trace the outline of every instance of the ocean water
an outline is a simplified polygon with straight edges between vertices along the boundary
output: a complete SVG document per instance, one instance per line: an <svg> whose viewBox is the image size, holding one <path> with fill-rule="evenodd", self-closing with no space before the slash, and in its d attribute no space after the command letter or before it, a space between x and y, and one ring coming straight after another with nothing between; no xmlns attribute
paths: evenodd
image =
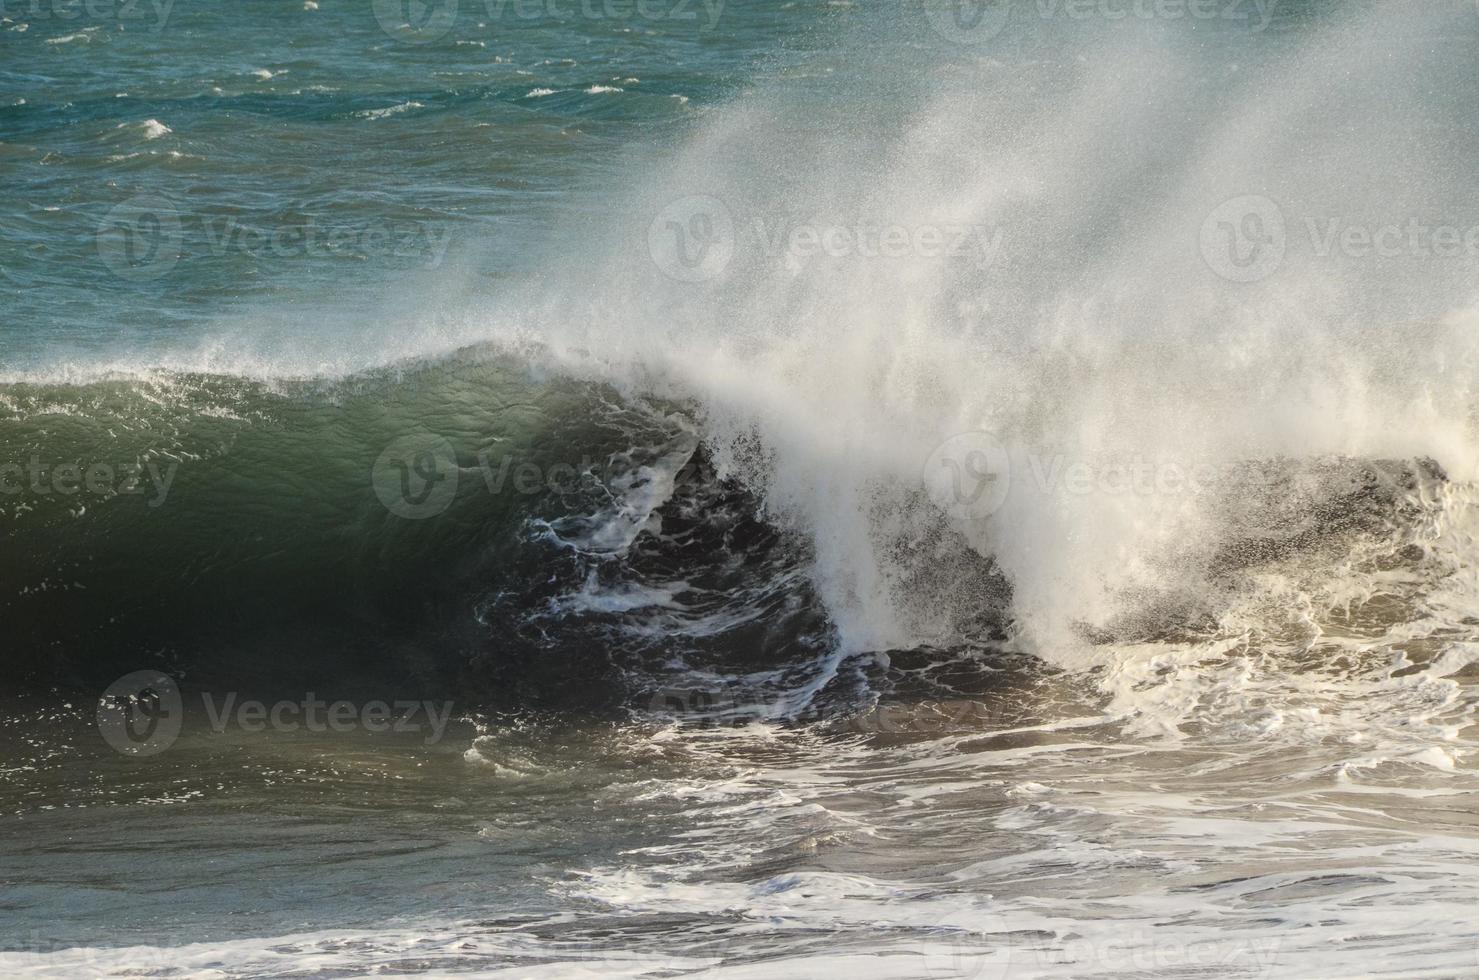
<svg viewBox="0 0 1479 980"><path fill-rule="evenodd" d="M1479 459L1475 453L1479 262L1479 6L1466 1L641 0L9 1L0 6L0 601L0 971L9 976L970 977L1462 977L1479 975Z"/></svg>

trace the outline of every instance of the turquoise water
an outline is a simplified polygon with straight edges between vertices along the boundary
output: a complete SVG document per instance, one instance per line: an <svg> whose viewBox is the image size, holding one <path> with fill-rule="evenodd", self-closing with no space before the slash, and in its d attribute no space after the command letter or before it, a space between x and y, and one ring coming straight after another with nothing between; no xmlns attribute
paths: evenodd
<svg viewBox="0 0 1479 980"><path fill-rule="evenodd" d="M265 0L230 6L184 2L93 17L85 5L9 4L0 33L0 132L7 176L4 275L10 293L4 365L12 369L188 349L193 339L226 329L266 331L259 321L278 313L282 331L325 331L324 314L343 322L395 315L398 295L437 302L536 272L559 236L599 222L629 158L674 140L710 107L825 42L826 7L748 5L722 10L719 30L707 15L594 18L470 3L435 40L383 26L371 4L325 3L316 9ZM163 251L137 269L109 266L109 213L121 206L159 233Z"/></svg>

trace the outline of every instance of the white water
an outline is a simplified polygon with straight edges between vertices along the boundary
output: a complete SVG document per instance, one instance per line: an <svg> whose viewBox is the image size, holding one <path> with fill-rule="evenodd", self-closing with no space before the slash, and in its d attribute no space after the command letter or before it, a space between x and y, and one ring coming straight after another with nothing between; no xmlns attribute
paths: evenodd
<svg viewBox="0 0 1479 980"><path fill-rule="evenodd" d="M879 53L876 37L860 36L844 74L858 92L844 104L774 85L715 115L666 169L647 176L602 265L587 250L545 276L525 316L495 333L548 346L568 368L697 401L722 466L757 485L775 515L807 530L818 547L817 577L849 649L874 649L945 637L973 594L916 582L923 567L953 558L904 548L939 521L939 508L915 496L959 434L984 432L1009 465L1012 488L994 511L956 509L954 528L1008 572L1024 640L1049 657L1071 657L1075 623L1103 625L1132 609L1135 595L1202 589L1199 561L1229 539L1259 531L1259 513L1223 499L1225 469L1239 461L1433 457L1458 481L1472 477L1476 317L1471 313L1478 256L1321 254L1330 228L1473 224L1474 172L1453 154L1475 83L1450 71L1462 42L1475 40L1475 11L1442 4L1416 8L1387 4L1276 39L1195 35L1174 25L1127 24L1107 31L1044 23L1033 54L957 50L942 62ZM1247 194L1278 201L1286 226L1286 258L1268 278L1246 284L1221 278L1199 244L1203 227L1221 203ZM964 257L792 255L766 244L794 227L969 230ZM733 224L733 257L707 282L676 281L659 270L645 244L652 219L721 211L714 200ZM1213 466L1199 491L1076 491L1064 474L1076 463L1090 467L1092 488L1115 466L1140 463L1182 475Z"/></svg>
<svg viewBox="0 0 1479 980"><path fill-rule="evenodd" d="M675 866L598 868L585 894L626 912L735 914L782 929L833 931L831 951L732 969L732 975L1159 976L1460 976L1479 970L1473 887L1475 583L1475 255L1444 259L1408 245L1384 256L1324 241L1333 229L1475 224L1473 171L1458 155L1475 82L1460 65L1479 31L1467 6L1387 4L1351 9L1298 35L1254 44L1143 25L1048 39L1029 57L992 53L941 65L871 59L868 39L858 41L859 101L840 107L766 90L721 113L647 186L606 266L547 277L563 294L533 303L522 334L577 371L697 401L721 465L761 488L771 512L812 536L818 585L850 651L939 642L981 597L955 542L932 535L942 519L1008 574L1022 647L1081 670L1095 710L1045 727L1024 746L947 736L910 750L839 755L835 746L708 744L722 758L764 756L746 775L659 789L693 799L697 831L659 852ZM1407 518L1218 578L1207 567L1219 551L1276 530L1279 504L1336 499L1329 460L1433 458L1453 480L1397 493ZM1002 237L993 261L769 254L761 241L789 221L817 228L963 227ZM1202 239L1222 203L1248 194L1276 201L1286 225L1284 261L1258 282L1229 281ZM690 218L695 209L734 222L734 255L712 279L685 283L655 271L641 242L651 216ZM975 431L1009 464L1010 491L948 513L919 493L944 444ZM908 872L811 871L755 880L760 839L914 847ZM1212 615L1192 640L1086 645L1079 629L1190 606ZM1108 468L1142 461L1183 475L1208 465L1203 491L1105 492L1097 480ZM1077 492L1040 474L1079 462L1093 467L1090 490ZM954 842L926 873L930 838ZM1272 461L1263 480L1237 469L1246 460ZM594 293L570 300L570 283L595 282Z"/></svg>

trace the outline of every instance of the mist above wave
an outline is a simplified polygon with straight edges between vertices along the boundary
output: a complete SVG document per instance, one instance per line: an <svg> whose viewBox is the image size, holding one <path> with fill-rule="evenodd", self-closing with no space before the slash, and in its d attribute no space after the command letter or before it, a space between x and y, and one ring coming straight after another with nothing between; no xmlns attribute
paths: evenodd
<svg viewBox="0 0 1479 980"><path fill-rule="evenodd" d="M1472 141L1462 110L1474 84L1447 71L1456 40L1475 35L1474 11L1453 4L1403 10L1380 4L1327 13L1275 36L1187 21L1105 23L1020 17L991 43L954 44L917 11L865 18L826 82L765 86L708 119L665 169L643 175L620 219L553 268L492 330L508 340L538 338L562 367L629 387L696 399L719 471L748 481L778 520L802 529L816 542L816 580L849 648L878 649L956 636L983 590L960 540L1006 573L1023 639L1061 653L1081 625L1099 626L1131 612L1138 597L1190 588L1206 568L1168 559L1194 543L1203 556L1261 529L1255 495L1230 518L1231 471L1247 461L1281 461L1285 474L1348 460L1431 458L1457 480L1471 477L1474 259L1434 252L1432 227L1472 224L1473 178L1452 153ZM1012 480L1006 492L942 506L930 469L990 459ZM1177 470L1183 488L1104 493L1104 469L1138 464ZM1040 479L1044 469L1089 466L1085 491ZM973 457L950 458L952 439L984 439ZM1207 492L1187 492L1184 476L1205 467Z"/></svg>

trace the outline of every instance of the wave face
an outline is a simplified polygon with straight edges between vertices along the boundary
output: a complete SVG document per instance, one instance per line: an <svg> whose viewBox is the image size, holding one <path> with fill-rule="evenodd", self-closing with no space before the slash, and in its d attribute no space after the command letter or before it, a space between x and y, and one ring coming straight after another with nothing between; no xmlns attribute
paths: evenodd
<svg viewBox="0 0 1479 980"><path fill-rule="evenodd" d="M804 591L799 643L819 628L836 655L1010 641L1058 665L1094 666L1103 640L1163 635L1214 622L1247 591L1247 567L1277 557L1324 570L1331 540L1405 526L1430 480L1472 478L1473 267L1444 244L1473 199L1473 175L1453 155L1467 139L1468 82L1442 75L1448 51L1474 32L1465 11L1442 5L1416 13L1380 4L1295 7L1251 25L1131 19L1112 25L1022 11L977 37L938 15L867 8L845 22L828 72L778 75L693 126L662 165L634 152L641 179L606 204L603 223L549 235L539 273L500 287L496 305L420 321L399 311L360 331L331 316L307 337L278 309L255 334L230 320L154 359L52 357L12 376L4 394L6 458L137 466L139 493L96 499L23 491L12 510L9 605L32 628L28 676L88 678L148 649L181 662L251 662L371 664L445 681L490 658L492 610L512 624L559 608L580 643L584 619L623 600L578 589L629 588L659 606L697 602L676 563L665 582L612 586L609 559L633 560L667 521L718 535L725 524L683 494L702 493L746 513L745 539L776 538L755 561ZM382 455L412 444L462 485L435 520L408 519L383 502ZM574 556L565 593L504 587L561 554ZM509 465L539 471L530 492L509 492ZM540 480L562 465L581 474L568 490Z"/></svg>
<svg viewBox="0 0 1479 980"><path fill-rule="evenodd" d="M70 385L12 384L4 393L7 502L4 618L16 631L22 680L94 685L139 662L156 663L198 682L275 689L361 689L378 684L457 694L465 703L609 709L621 700L618 671L681 640L691 649L742 650L762 634L750 658L821 640L824 616L806 586L804 542L784 538L757 518L754 496L714 475L687 414L675 406L622 400L610 387L534 375L524 363L488 350L340 380L277 382L167 373ZM623 664L621 635L652 639Z"/></svg>

